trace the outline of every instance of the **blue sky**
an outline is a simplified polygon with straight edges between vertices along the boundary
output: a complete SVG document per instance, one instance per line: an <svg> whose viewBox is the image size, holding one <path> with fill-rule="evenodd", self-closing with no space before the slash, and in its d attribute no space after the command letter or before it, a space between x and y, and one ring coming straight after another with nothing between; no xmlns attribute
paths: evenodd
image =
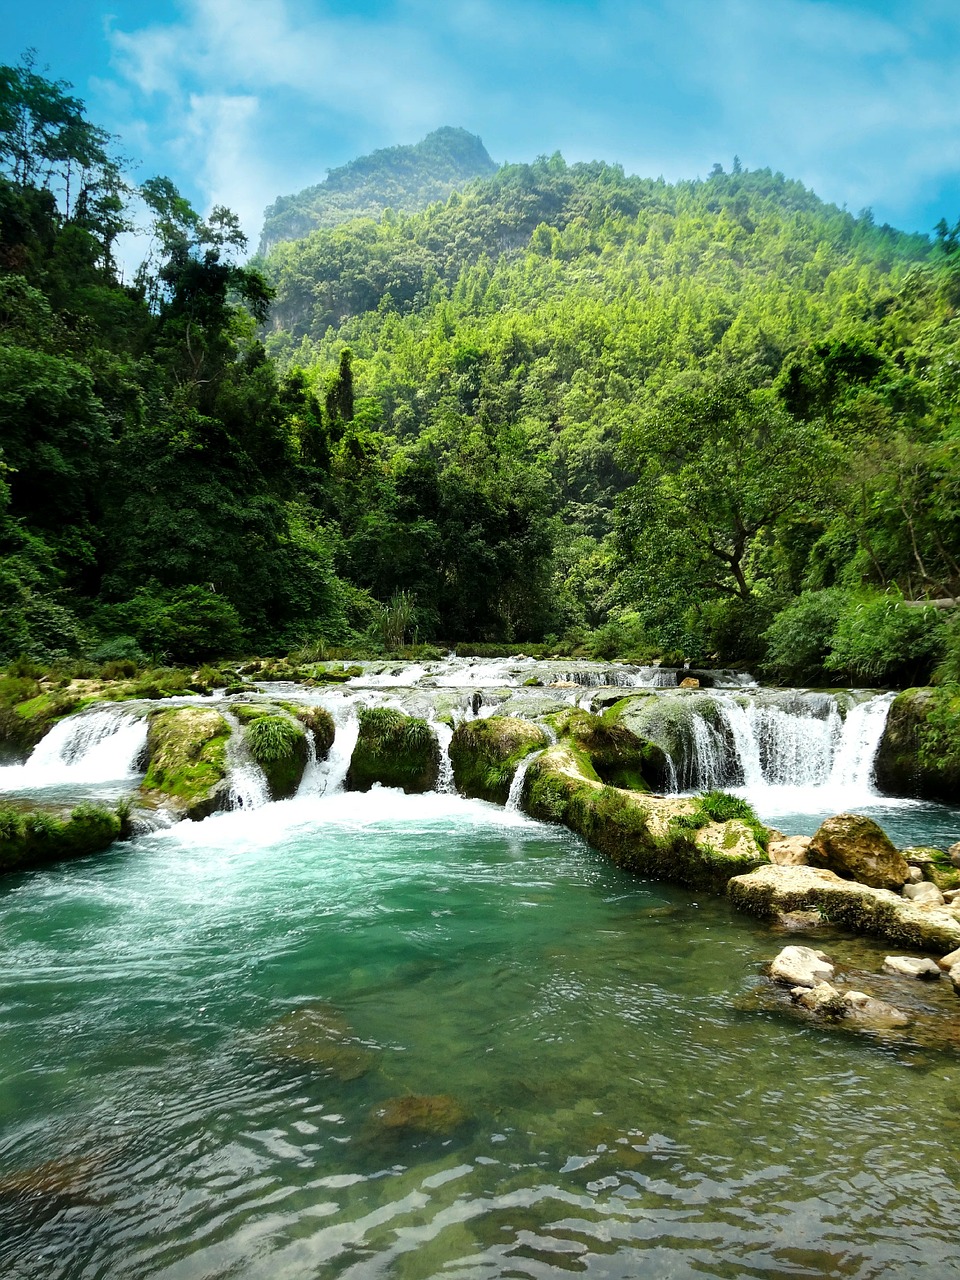
<svg viewBox="0 0 960 1280"><path fill-rule="evenodd" d="M460 125L480 135L495 160L527 160L559 149L569 161L598 158L621 163L630 172L673 179L706 175L716 160L728 167L735 153L748 168L772 167L813 187L822 197L907 229L929 231L942 216L953 224L960 215L960 3L952 0L464 0L157 0L146 2L79 0L0 0L4 62L33 46L52 76L71 80L94 121L122 137L124 152L139 161L135 177L168 174L203 212L216 202L236 209L252 242L258 237L263 209L274 197L321 180L327 169L377 147L415 141L440 124Z"/></svg>

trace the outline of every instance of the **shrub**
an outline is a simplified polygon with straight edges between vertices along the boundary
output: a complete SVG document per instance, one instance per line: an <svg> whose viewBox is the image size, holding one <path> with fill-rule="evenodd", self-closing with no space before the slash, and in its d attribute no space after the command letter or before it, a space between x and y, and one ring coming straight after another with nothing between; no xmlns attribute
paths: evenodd
<svg viewBox="0 0 960 1280"><path fill-rule="evenodd" d="M903 687L910 684L927 682L933 665L943 651L943 622L938 610L910 605L897 593L863 592L851 598L840 613L831 641L831 649L824 663L827 670L840 673L849 679Z"/></svg>
<svg viewBox="0 0 960 1280"><path fill-rule="evenodd" d="M804 592L778 614L762 636L766 646L766 655L763 666L765 673L784 684L821 684L829 682L825 664L840 615L848 601L848 593L838 587L820 590Z"/></svg>
<svg viewBox="0 0 960 1280"><path fill-rule="evenodd" d="M251 754L256 762L262 765L290 758L296 750L302 736L302 731L290 721L278 716L263 716L251 721L246 732L246 738Z"/></svg>

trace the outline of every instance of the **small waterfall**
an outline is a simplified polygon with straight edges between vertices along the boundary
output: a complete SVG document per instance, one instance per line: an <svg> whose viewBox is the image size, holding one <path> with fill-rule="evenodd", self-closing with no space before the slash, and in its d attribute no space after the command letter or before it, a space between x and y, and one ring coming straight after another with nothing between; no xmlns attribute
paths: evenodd
<svg viewBox="0 0 960 1280"><path fill-rule="evenodd" d="M139 773L148 731L148 719L120 707L111 706L70 716L58 722L38 744L25 764L0 768L0 786L5 790L36 789L61 785L106 783L134 777Z"/></svg>
<svg viewBox="0 0 960 1280"><path fill-rule="evenodd" d="M307 758L303 773L296 794L298 798L319 793L320 787L320 764L317 753L315 738L311 729L307 728L305 732L307 751Z"/></svg>
<svg viewBox="0 0 960 1280"><path fill-rule="evenodd" d="M437 787L437 792L444 794L454 794L456 790L454 779L453 768L449 750L453 735L453 729L447 724L441 721L431 721L430 726L436 735L440 750L440 763Z"/></svg>
<svg viewBox="0 0 960 1280"><path fill-rule="evenodd" d="M676 687L678 683L676 670L653 666L642 668L634 674L631 682L634 687L647 688L661 688Z"/></svg>
<svg viewBox="0 0 960 1280"><path fill-rule="evenodd" d="M269 803L271 798L266 778L260 766L253 760L238 720L230 713L223 713L233 728L227 747L228 786L228 808L232 810L260 808Z"/></svg>
<svg viewBox="0 0 960 1280"><path fill-rule="evenodd" d="M521 760L512 779L505 808L514 811L519 810L522 797L525 779L530 767L546 748L530 753Z"/></svg>
<svg viewBox="0 0 960 1280"><path fill-rule="evenodd" d="M695 787L704 790L713 790L722 786L727 779L729 756L728 743L722 733L698 713L691 715L690 728L693 749L688 760L684 760L685 789Z"/></svg>
<svg viewBox="0 0 960 1280"><path fill-rule="evenodd" d="M871 789L874 781L874 762L884 730L890 706L895 697L895 693L887 693L861 703L850 710L844 722L829 781L833 785L862 789Z"/></svg>
<svg viewBox="0 0 960 1280"><path fill-rule="evenodd" d="M359 737L359 706L363 699L354 697L345 699L327 707L333 717L335 725L335 736L326 760L318 764L316 775L316 793L327 795L344 790L351 759Z"/></svg>

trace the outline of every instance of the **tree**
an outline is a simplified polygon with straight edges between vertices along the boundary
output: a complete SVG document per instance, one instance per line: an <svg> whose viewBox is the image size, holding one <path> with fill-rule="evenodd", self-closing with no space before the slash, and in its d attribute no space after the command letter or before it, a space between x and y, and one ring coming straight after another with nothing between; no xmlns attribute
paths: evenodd
<svg viewBox="0 0 960 1280"><path fill-rule="evenodd" d="M824 435L812 425L795 420L766 392L752 390L740 376L726 375L711 382L679 382L668 388L625 436L623 450L638 472L638 480L620 502L618 526L620 553L639 596L664 590L672 596L678 584L705 599L727 596L749 602L755 588L751 562L762 537L775 534L777 525L814 507L829 468L830 445Z"/></svg>

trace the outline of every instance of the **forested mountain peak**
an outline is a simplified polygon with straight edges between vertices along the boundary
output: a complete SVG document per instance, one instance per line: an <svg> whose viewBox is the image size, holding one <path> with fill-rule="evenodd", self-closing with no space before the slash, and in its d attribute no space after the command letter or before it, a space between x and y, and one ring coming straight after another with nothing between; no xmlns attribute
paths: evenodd
<svg viewBox="0 0 960 1280"><path fill-rule="evenodd" d="M433 131L418 143L381 149L329 171L325 180L296 194L280 197L266 210L260 248L262 253L281 240L299 239L318 227L333 227L354 217L378 217L386 208L411 212L423 209L433 201L444 199L475 177L487 176L497 168L479 138L462 128L446 126Z"/></svg>

